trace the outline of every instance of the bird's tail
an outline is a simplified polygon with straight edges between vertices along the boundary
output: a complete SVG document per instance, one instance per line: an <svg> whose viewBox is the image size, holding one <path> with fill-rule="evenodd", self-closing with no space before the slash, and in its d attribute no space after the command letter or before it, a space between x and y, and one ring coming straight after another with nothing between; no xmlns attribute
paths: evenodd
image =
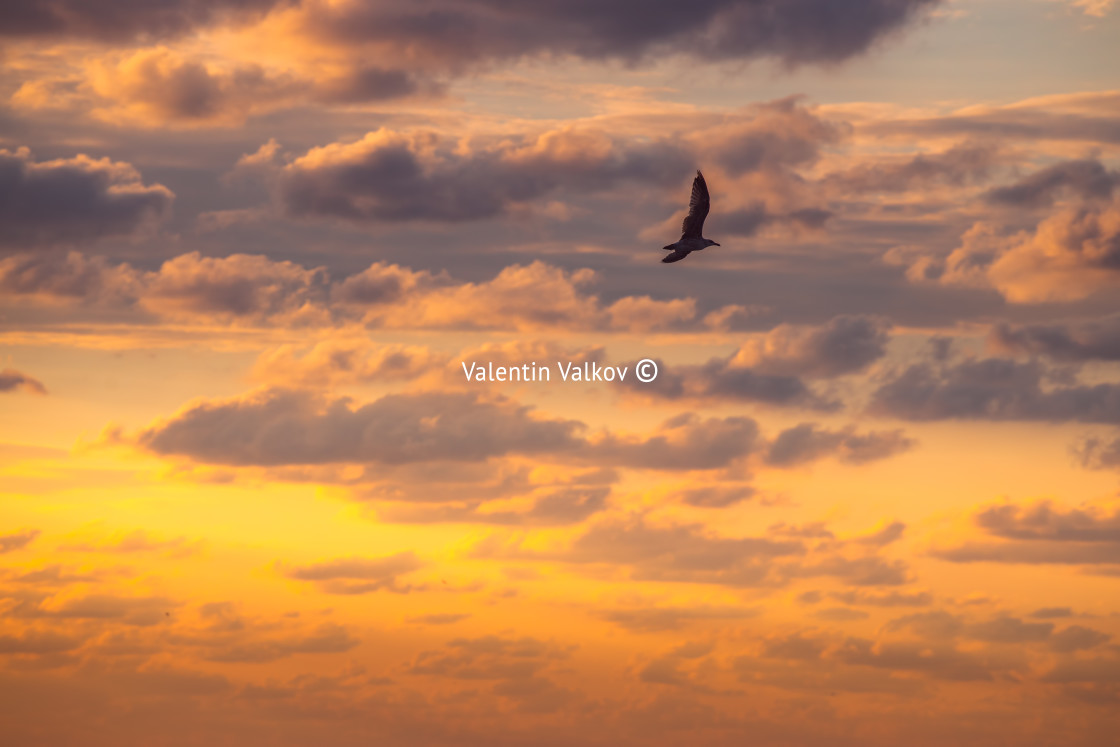
<svg viewBox="0 0 1120 747"><path fill-rule="evenodd" d="M674 251L675 251L676 247L675 243L670 245L667 245L663 246L663 250Z"/></svg>

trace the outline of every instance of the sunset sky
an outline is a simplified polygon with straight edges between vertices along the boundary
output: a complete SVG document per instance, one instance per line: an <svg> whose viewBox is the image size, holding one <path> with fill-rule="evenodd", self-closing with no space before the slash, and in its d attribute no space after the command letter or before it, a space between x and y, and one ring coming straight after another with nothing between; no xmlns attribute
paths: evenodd
<svg viewBox="0 0 1120 747"><path fill-rule="evenodd" d="M27 0L0 4L0 741L7 745L1105 745L1120 730L1120 2L1089 0ZM661 247L677 240L697 168L711 188L710 248L666 266ZM470 364L550 367L549 382L468 382ZM563 382L556 364L627 367L623 382ZM655 382L634 379L638 360L659 364Z"/></svg>

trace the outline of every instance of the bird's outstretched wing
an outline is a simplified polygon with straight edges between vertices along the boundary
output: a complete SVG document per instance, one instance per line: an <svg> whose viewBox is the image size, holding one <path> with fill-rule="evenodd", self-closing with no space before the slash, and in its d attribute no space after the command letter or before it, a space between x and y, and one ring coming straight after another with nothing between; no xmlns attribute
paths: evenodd
<svg viewBox="0 0 1120 747"><path fill-rule="evenodd" d="M693 182L688 214L684 219L682 229L682 238L693 237L698 238L702 236L703 223L710 210L710 199L708 189L702 173L698 170Z"/></svg>
<svg viewBox="0 0 1120 747"><path fill-rule="evenodd" d="M676 250L665 256L661 261L664 263L671 263L679 261L683 259L692 252Z"/></svg>

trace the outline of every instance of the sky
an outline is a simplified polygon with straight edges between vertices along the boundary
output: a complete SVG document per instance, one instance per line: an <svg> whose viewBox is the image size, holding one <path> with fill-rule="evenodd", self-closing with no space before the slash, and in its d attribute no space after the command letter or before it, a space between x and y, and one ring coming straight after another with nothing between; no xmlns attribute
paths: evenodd
<svg viewBox="0 0 1120 747"><path fill-rule="evenodd" d="M960 745L1102 745L1120 729L1120 6L1112 0L409 0L31 0L0 6L0 727L10 745ZM710 187L709 248L667 266L661 247L677 240L697 169ZM548 380L494 381L469 375L491 366L548 371ZM616 380L565 380L560 371L610 369Z"/></svg>

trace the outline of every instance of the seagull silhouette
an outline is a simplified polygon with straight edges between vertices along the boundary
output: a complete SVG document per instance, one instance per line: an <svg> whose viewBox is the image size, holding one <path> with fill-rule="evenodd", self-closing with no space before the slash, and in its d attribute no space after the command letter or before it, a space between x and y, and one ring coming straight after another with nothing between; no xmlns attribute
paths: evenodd
<svg viewBox="0 0 1120 747"><path fill-rule="evenodd" d="M663 263L672 263L682 260L692 252L701 250L711 245L720 246L720 244L702 236L703 223L710 210L710 199L708 189L702 173L698 170L693 182L689 206L689 212L683 221L681 240L662 248L673 252L662 259Z"/></svg>

